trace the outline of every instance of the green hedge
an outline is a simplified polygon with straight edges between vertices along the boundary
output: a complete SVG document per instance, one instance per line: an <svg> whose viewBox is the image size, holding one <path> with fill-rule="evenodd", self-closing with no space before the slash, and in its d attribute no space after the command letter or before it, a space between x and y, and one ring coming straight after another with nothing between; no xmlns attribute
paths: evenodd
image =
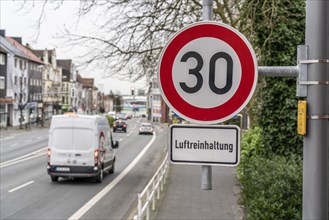
<svg viewBox="0 0 329 220"><path fill-rule="evenodd" d="M242 202L246 209L247 216L246 217L247 220L252 220L256 219L260 220L277 219L301 219L302 215L302 160L300 156L296 155L284 156L274 155L269 158L265 156L262 152L265 148L260 145L261 140L260 139L261 130L258 128L254 128L245 135L241 143L242 147L241 154L241 161L238 167L238 174L243 190Z"/></svg>

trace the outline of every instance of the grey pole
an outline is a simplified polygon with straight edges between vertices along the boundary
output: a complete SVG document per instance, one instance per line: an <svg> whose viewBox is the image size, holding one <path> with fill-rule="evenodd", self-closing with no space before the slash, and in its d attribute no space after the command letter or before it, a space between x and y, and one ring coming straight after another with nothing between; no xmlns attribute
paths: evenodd
<svg viewBox="0 0 329 220"><path fill-rule="evenodd" d="M307 133L304 138L303 175L303 220L314 219L328 219L328 160L329 138L329 123L328 119L329 109L329 89L328 85L308 85L307 92L307 100L308 108ZM328 81L329 77L329 65L328 61L329 57L329 0L306 0L306 31L305 42L308 47L308 60L327 60L324 62L311 62L307 64L308 77L308 81Z"/></svg>
<svg viewBox="0 0 329 220"><path fill-rule="evenodd" d="M211 190L212 188L212 167L208 165L203 165L202 168L201 185L201 189L206 190ZM212 20L213 1L214 0L204 0L202 1L203 5L203 20Z"/></svg>

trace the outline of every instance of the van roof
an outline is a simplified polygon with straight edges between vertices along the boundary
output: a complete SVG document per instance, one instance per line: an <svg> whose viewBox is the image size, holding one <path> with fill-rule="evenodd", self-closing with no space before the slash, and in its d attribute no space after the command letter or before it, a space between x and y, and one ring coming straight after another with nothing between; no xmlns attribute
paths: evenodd
<svg viewBox="0 0 329 220"><path fill-rule="evenodd" d="M86 125L85 123L91 125L90 123L94 124L103 125L109 126L109 125L105 117L97 115L89 115L71 114L66 114L62 115L58 115L52 116L51 125L52 128L54 125L53 121L54 122L56 121L55 126L58 127L58 126L60 127L64 125L63 123L71 123L69 122L73 120L76 122L80 121L80 122L85 124Z"/></svg>
<svg viewBox="0 0 329 220"><path fill-rule="evenodd" d="M55 115L51 117L55 118L53 117L58 118L66 118L71 117L84 118L89 119L87 118L93 119L100 118L104 118L103 116L95 115L86 115L78 114L74 112L68 112L62 115Z"/></svg>

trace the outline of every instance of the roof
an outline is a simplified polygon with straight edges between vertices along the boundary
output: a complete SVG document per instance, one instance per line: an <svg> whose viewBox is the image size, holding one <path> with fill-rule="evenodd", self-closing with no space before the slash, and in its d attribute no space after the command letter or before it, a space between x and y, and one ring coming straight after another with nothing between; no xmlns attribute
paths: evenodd
<svg viewBox="0 0 329 220"><path fill-rule="evenodd" d="M57 60L57 65L62 67L63 68L68 70L71 71L72 64L72 60L68 59L70 60Z"/></svg>
<svg viewBox="0 0 329 220"><path fill-rule="evenodd" d="M77 74L77 82L82 83L82 85L84 81L83 78L79 75L81 74Z"/></svg>
<svg viewBox="0 0 329 220"><path fill-rule="evenodd" d="M11 37L7 37L6 35L5 40L7 41L16 49L14 53L16 55L38 63L43 64L43 61L40 59L28 49Z"/></svg>
<svg viewBox="0 0 329 220"><path fill-rule="evenodd" d="M83 87L92 88L94 87L94 79L92 78L82 78L83 83Z"/></svg>
<svg viewBox="0 0 329 220"><path fill-rule="evenodd" d="M31 49L32 52L38 57L42 60L44 59L44 52L45 50L47 51L48 55L48 62L51 63L52 63L52 60L53 50L47 50L47 49L43 50L39 50Z"/></svg>

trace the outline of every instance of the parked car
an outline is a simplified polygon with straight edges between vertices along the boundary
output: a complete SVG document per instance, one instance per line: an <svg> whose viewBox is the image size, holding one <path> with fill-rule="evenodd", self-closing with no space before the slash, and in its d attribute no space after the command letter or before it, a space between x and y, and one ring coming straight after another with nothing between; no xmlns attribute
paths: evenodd
<svg viewBox="0 0 329 220"><path fill-rule="evenodd" d="M59 177L86 178L93 178L98 183L102 182L103 178L104 172L108 171L110 173L114 172L116 158L115 155L114 148L118 148L120 142L116 141L114 143L108 122L106 118L101 116L80 115L73 113L69 113L64 115L57 115L52 117L49 133L47 171L53 182L58 181Z"/></svg>
<svg viewBox="0 0 329 220"><path fill-rule="evenodd" d="M127 132L127 125L126 121L120 119L115 121L114 120L113 127L113 132L120 131Z"/></svg>
<svg viewBox="0 0 329 220"><path fill-rule="evenodd" d="M153 128L152 124L148 123L142 123L140 126L139 130L139 134L153 134Z"/></svg>

